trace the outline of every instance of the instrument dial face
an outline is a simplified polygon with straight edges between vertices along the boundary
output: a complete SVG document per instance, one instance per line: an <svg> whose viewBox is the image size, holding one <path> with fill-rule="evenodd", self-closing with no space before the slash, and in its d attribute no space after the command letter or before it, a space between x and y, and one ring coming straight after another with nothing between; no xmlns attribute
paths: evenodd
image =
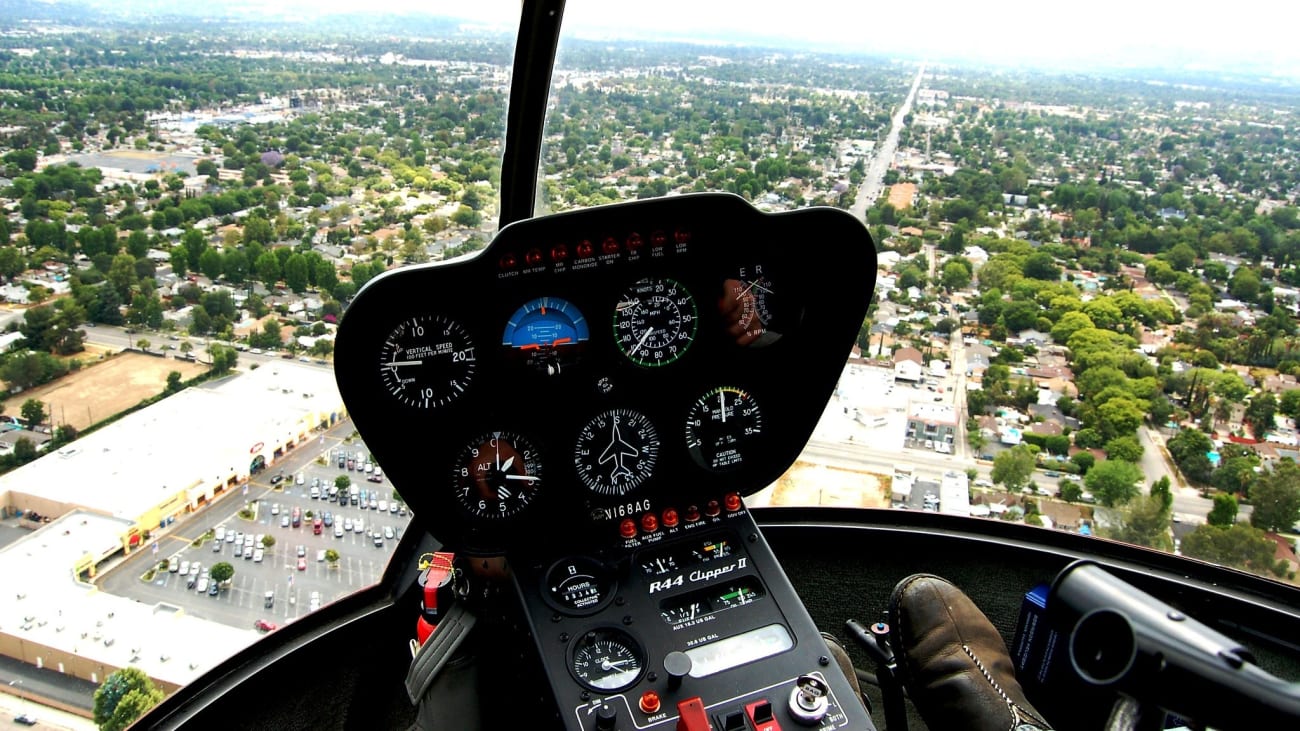
<svg viewBox="0 0 1300 731"><path fill-rule="evenodd" d="M647 278L638 281L623 292L616 307L613 321L615 341L620 351L632 362L645 367L665 366L677 360L687 351L694 339L698 328L698 313L695 301L688 291L676 280L663 278Z"/></svg>
<svg viewBox="0 0 1300 731"><path fill-rule="evenodd" d="M529 506L540 489L542 469L539 452L529 441L511 432L498 431L482 435L466 444L457 456L454 478L457 501L472 515L490 519L509 518L519 513Z"/></svg>
<svg viewBox="0 0 1300 731"><path fill-rule="evenodd" d="M385 387L399 401L409 406L428 409L447 405L461 396L471 385L476 367L475 348L466 330L457 322L439 315L423 315L410 318L393 329L385 340L380 353L380 370Z"/></svg>
<svg viewBox="0 0 1300 731"><path fill-rule="evenodd" d="M782 330L790 325L779 320L783 312L775 283L765 272L762 264L736 268L723 282L723 295L719 302L719 309L729 333L739 346L760 347L774 343L782 337Z"/></svg>
<svg viewBox="0 0 1300 731"><path fill-rule="evenodd" d="M612 599L615 588L615 578L612 570L600 562L590 557L580 556L559 561L548 570L545 578L546 598L554 607L567 614L582 615L593 613Z"/></svg>
<svg viewBox="0 0 1300 731"><path fill-rule="evenodd" d="M610 693L621 691L635 684L640 677L645 665L644 651L634 639L626 633L615 628L593 630L576 639L572 652L572 671L575 678L590 689Z"/></svg>
<svg viewBox="0 0 1300 731"><path fill-rule="evenodd" d="M709 470L726 471L738 468L742 465L746 450L762 432L762 418L758 405L750 394L738 388L726 386L710 390L694 402L687 417L685 432L688 450L696 463Z"/></svg>
<svg viewBox="0 0 1300 731"><path fill-rule="evenodd" d="M653 473L658 455L659 441L656 430L646 416L633 410L615 409L600 414L587 423L579 433L575 454L575 465L579 478L592 491L605 496L620 496L643 484Z"/></svg>
<svg viewBox="0 0 1300 731"><path fill-rule="evenodd" d="M524 304L508 319L503 335L503 345L522 357L529 366L548 375L557 375L566 367L578 361L590 335L588 324L584 316L572 303L558 297L540 297Z"/></svg>

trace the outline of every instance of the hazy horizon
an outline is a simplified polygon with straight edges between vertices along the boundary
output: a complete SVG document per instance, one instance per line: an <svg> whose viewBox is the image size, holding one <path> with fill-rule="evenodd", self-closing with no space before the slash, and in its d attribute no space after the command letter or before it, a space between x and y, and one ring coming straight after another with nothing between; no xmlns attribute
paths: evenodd
<svg viewBox="0 0 1300 731"><path fill-rule="evenodd" d="M787 3L759 0L702 3L685 0L662 0L649 11L633 10L623 3L569 0L565 13L566 33L577 38L614 41L658 41L770 46L811 51L975 63L1028 69L1091 71L1142 69L1245 74L1254 79L1300 80L1300 47L1290 42L1287 24L1267 22L1267 11L1277 12L1276 5L1253 0L1237 5L1229 15L1207 2L1188 2L1175 10L1119 0L1097 0L1085 8L1052 6L1010 11L1000 4L977 6L952 0L935 0L920 6L883 5L815 0L800 1L798 14L790 12ZM162 15L202 18L268 18L280 22L308 24L336 16L369 15L377 20L388 14L435 19L442 18L513 33L519 6L518 0L487 0L471 5L434 0L383 0L379 3L362 3L357 0L282 0L273 5L247 0L234 0L213 8L172 0L31 0L27 6L42 9L90 7L105 14L133 20Z"/></svg>

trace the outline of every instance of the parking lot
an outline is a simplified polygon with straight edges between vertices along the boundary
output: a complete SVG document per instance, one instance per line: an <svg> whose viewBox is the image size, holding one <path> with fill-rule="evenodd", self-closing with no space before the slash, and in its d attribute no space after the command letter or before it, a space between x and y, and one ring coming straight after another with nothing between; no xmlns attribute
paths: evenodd
<svg viewBox="0 0 1300 731"><path fill-rule="evenodd" d="M233 495L216 509L193 519L185 529L186 537L168 542L156 556L158 560L176 559L178 571L161 570L146 584L137 576L113 576L110 591L141 599L177 605L192 615L245 628L260 620L280 625L378 581L410 519L403 504L395 512L391 486L386 482L368 482L358 455L369 454L357 439L347 443L324 439L299 449L250 481L245 496ZM236 570L228 586L213 594L199 592L208 569L225 560ZM328 490L340 475L347 475L358 490L355 506L346 487L331 501ZM273 545L263 550L259 560L244 556L244 546L258 544L259 536L274 537ZM337 456L341 451L353 456L353 470L337 468ZM340 554L336 565L325 560L329 548ZM194 580L179 570L180 562L189 562ZM238 515L246 502L252 511L251 519ZM321 518L321 534L314 534L313 521ZM191 544L212 530L213 534L196 546ZM296 527L292 518L295 507L300 515ZM312 487L325 497L311 498ZM326 512L331 525L324 526ZM266 607L268 591L273 597Z"/></svg>

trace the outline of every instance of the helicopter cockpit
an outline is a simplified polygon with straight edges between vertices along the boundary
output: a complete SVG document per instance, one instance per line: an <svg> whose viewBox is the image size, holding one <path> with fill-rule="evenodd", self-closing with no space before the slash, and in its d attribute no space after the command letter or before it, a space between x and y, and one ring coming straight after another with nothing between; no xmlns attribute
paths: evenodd
<svg viewBox="0 0 1300 731"><path fill-rule="evenodd" d="M239 710L239 727L382 728L392 727L727 731L920 727L890 675L888 651L868 637L846 647L858 671L846 674L830 657L820 630L844 635L847 621L875 624L895 582L916 571L940 574L962 585L1018 654L1035 588L1044 584L1042 636L1061 646L1026 684L1057 728L1103 728L1118 697L1136 698L1148 728L1163 728L1166 715L1192 727L1241 727L1300 718L1294 677L1299 666L1300 596L1294 588L1207 563L1088 536L921 511L747 507L746 498L779 480L801 452L831 397L873 294L877 255L866 226L845 212L822 206L769 215L730 193L689 194L533 217L541 133L563 2L523 2L502 177L502 228L486 249L471 258L393 270L370 281L347 307L337 339L335 376L358 430L416 516L381 581L276 632L170 697L139 722L141 727L218 727Z"/></svg>

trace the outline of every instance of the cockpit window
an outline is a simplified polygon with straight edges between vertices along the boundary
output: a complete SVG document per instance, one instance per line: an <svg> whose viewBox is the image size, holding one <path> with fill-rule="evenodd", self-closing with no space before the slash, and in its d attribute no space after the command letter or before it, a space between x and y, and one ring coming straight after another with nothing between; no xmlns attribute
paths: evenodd
<svg viewBox="0 0 1300 731"><path fill-rule="evenodd" d="M20 660L70 677L80 706L90 710L95 688L116 668L137 667L164 692L189 683L241 648L377 581L412 519L404 498L351 425L333 374L333 344L338 320L360 286L386 270L459 256L480 249L496 230L503 137L519 3L502 0L458 8L456 18L400 7L328 2L211 8L203 3L5 5L0 14L0 296L4 297L0 487L4 513L0 573L16 581L0 612L5 634L27 647Z"/></svg>
<svg viewBox="0 0 1300 731"><path fill-rule="evenodd" d="M753 3L668 3L633 19L612 3L568 2L539 179L542 212L699 191L727 191L773 213L816 204L848 209L869 227L878 255L875 299L825 416L797 465L750 504L840 506L936 512L1086 534L1221 563L1289 582L1295 578L1300 482L1295 473L1300 361L1293 345L1300 292L1292 250L1300 235L1293 192L1298 160L1283 141L1296 131L1293 78L1254 55L1133 24L1089 36L1085 29L1105 17L1043 19L1042 34L974 8L944 4L925 19L816 3L770 10ZM1096 44L1061 40L1065 26L1094 39Z"/></svg>

